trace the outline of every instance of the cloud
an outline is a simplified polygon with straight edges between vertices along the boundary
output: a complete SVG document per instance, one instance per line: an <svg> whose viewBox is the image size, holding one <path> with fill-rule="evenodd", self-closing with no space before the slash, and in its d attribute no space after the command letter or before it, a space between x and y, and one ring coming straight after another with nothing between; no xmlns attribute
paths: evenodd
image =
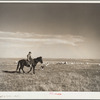
<svg viewBox="0 0 100 100"><path fill-rule="evenodd" d="M14 32L16 33L12 32L4 32L0 31L0 41L5 41L3 42L7 41L10 42L11 41L12 42L17 41L24 42L28 42L35 43L33 42L37 43L52 44L65 44L73 46L76 46L80 43L84 41L84 38L80 36L74 36L69 34L65 35L50 35L46 34L48 35L42 34L28 33Z"/></svg>

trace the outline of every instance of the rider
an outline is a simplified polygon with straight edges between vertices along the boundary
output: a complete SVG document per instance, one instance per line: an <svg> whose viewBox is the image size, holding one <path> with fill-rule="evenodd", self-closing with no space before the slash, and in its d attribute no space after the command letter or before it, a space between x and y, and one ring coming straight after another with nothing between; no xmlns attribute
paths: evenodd
<svg viewBox="0 0 100 100"><path fill-rule="evenodd" d="M31 53L30 51L27 56L27 60L29 65L32 66L32 62Z"/></svg>

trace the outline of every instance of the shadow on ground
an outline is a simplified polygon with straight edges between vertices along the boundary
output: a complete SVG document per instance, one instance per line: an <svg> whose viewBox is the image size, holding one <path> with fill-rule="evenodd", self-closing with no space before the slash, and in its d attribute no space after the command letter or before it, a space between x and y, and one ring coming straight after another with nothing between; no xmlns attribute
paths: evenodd
<svg viewBox="0 0 100 100"><path fill-rule="evenodd" d="M3 70L2 72L7 73L18 73L20 72L12 71L7 71Z"/></svg>

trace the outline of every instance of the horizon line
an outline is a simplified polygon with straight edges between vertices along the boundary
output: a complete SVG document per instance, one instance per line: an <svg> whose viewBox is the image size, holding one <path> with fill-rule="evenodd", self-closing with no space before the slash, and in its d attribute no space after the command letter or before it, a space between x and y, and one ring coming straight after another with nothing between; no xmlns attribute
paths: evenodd
<svg viewBox="0 0 100 100"><path fill-rule="evenodd" d="M45 58L41 57L44 59L100 59L100 58L53 58L49 57L47 58L43 57ZM0 56L0 59L26 59L28 58L20 57L15 57L17 58L13 57L3 57L1 58ZM35 58L37 58L36 56ZM34 58L33 57L33 59L34 59Z"/></svg>

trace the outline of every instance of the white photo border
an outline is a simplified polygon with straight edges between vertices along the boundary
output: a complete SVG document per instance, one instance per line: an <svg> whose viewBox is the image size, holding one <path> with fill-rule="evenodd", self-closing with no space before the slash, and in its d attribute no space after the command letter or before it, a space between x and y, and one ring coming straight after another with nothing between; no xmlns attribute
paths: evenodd
<svg viewBox="0 0 100 100"><path fill-rule="evenodd" d="M9 92L0 91L0 99L92 99L97 100L95 99L100 99L100 92L64 92L60 91L58 92L59 91L52 92L54 91L44 92L29 92L27 91L23 92L19 92L11 91L13 92L7 91ZM0 1L0 3L29 3L27 4L32 3L100 3L100 1Z"/></svg>

